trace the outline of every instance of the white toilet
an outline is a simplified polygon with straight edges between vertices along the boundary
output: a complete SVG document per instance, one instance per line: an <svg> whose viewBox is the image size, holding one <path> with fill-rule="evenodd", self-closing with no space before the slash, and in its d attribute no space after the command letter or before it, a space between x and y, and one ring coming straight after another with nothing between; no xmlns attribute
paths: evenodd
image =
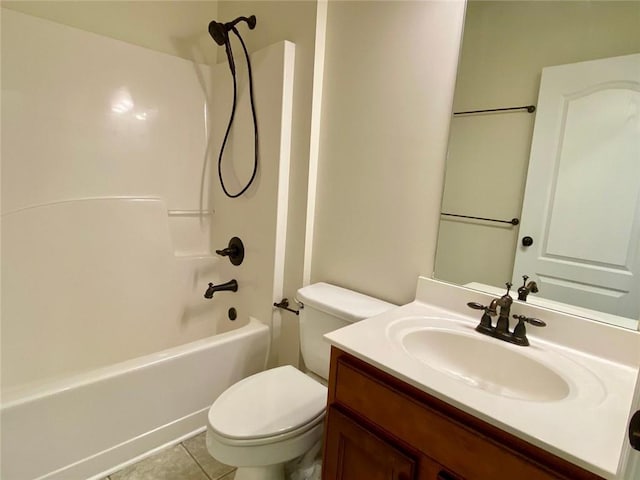
<svg viewBox="0 0 640 480"><path fill-rule="evenodd" d="M330 346L323 338L324 334L365 318L373 316L393 308L392 304L326 283L317 283L298 290L297 299L305 305L300 311L300 334L301 350L308 374L303 373L292 366L284 366L264 371L249 377L233 385L220 395L211 407L208 414L207 447L210 454L222 463L238 467L234 480L282 480L284 476L284 464L304 454L321 441L327 396L326 381L329 372Z"/></svg>

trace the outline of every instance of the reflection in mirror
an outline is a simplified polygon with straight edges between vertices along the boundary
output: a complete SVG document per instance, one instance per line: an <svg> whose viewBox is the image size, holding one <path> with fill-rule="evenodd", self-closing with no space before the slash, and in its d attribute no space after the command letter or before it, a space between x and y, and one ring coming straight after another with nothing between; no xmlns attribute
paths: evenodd
<svg viewBox="0 0 640 480"><path fill-rule="evenodd" d="M640 34L640 2L592 1L563 2L513 1L472 1L468 3L455 95L434 277L501 295L506 281L514 282L514 290L533 280L540 291L527 292L527 302L635 329L640 318ZM530 104L537 107L476 113L471 112L500 108L525 107Z"/></svg>

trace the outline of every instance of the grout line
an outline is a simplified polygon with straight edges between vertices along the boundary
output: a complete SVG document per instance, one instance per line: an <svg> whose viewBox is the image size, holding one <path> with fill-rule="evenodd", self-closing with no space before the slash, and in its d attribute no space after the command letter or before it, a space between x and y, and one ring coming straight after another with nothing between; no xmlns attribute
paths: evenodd
<svg viewBox="0 0 640 480"><path fill-rule="evenodd" d="M180 445L187 453L192 459L204 474L208 480L213 480L206 471L203 467L189 450L184 444L184 442L181 442Z"/></svg>

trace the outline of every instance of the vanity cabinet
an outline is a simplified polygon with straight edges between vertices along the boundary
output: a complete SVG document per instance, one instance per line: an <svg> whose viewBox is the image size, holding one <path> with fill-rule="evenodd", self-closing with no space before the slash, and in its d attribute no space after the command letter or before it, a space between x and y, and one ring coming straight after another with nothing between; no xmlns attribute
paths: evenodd
<svg viewBox="0 0 640 480"><path fill-rule="evenodd" d="M328 462L325 466L325 478L330 478L380 480L407 480L415 478L417 462L413 456L405 454L401 449L397 448L391 443L373 433L332 406L328 412L331 429L326 440L327 457L336 460Z"/></svg>
<svg viewBox="0 0 640 480"><path fill-rule="evenodd" d="M450 405L334 347L332 351L323 463L323 480L569 480L596 480L600 477L522 440Z"/></svg>

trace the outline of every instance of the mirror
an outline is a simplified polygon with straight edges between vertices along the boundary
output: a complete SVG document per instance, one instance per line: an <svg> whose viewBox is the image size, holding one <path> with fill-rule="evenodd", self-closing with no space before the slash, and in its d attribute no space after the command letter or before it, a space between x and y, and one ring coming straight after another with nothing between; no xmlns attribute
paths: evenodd
<svg viewBox="0 0 640 480"><path fill-rule="evenodd" d="M527 302L634 329L640 324L640 122L640 2L610 1L543 2L533 1L472 1L468 3L455 93L434 277L501 296L507 281L513 282L512 295L525 283L535 281L539 291L528 293ZM568 76L580 85L555 87ZM620 81L607 77L611 71L631 77ZM608 279L601 282L592 276L597 269ZM522 262L526 254L545 264ZM622 57L628 66L618 68ZM612 271L621 277L610 280Z"/></svg>

